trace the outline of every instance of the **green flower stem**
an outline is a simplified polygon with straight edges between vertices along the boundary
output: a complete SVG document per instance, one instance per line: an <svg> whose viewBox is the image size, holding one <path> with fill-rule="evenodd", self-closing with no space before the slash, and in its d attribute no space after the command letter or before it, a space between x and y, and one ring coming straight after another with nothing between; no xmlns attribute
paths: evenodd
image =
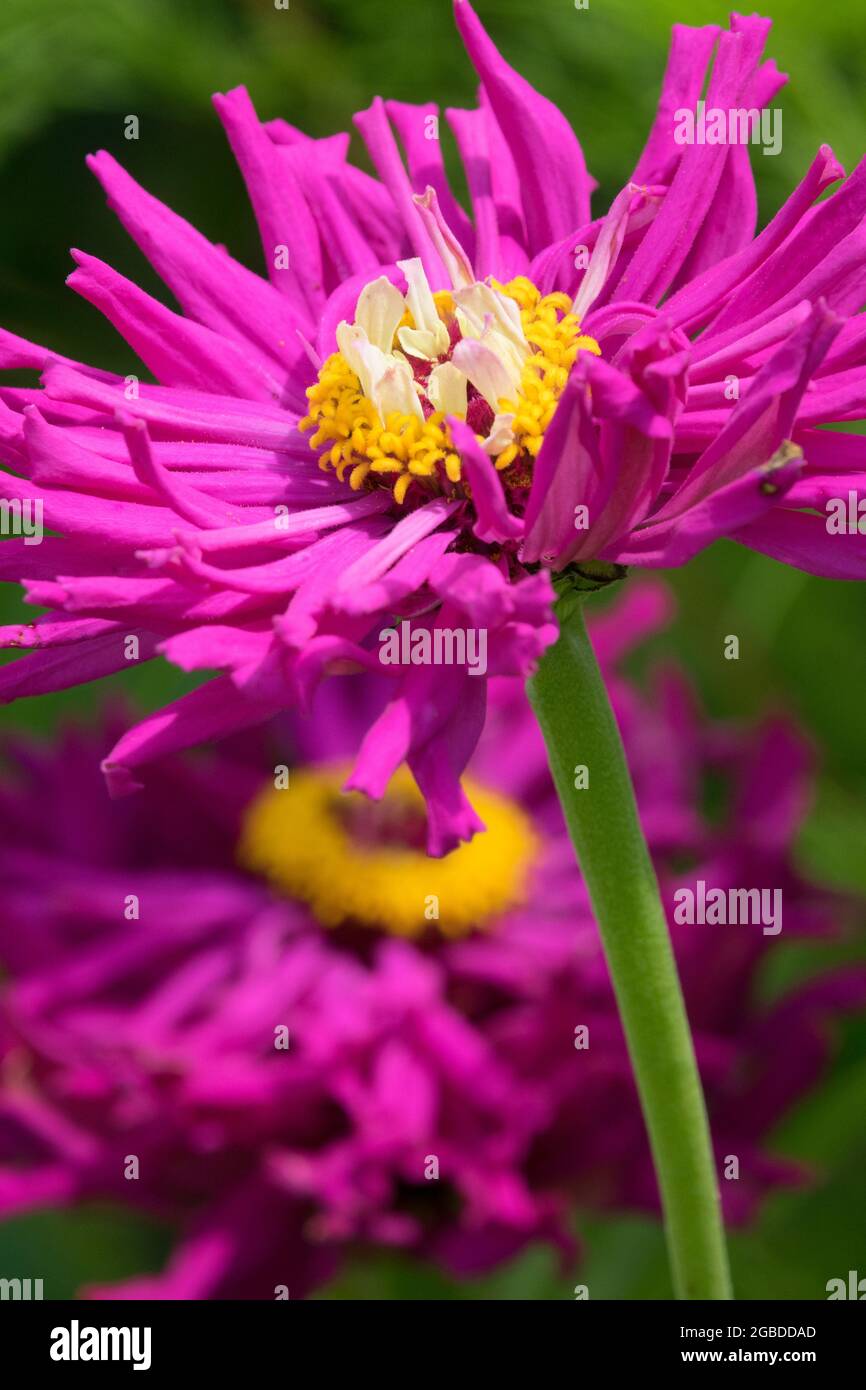
<svg viewBox="0 0 866 1390"><path fill-rule="evenodd" d="M599 926L648 1131L661 1195L675 1290L679 1299L723 1299L732 1298L717 1182L704 1101L689 1027L655 872L644 840L621 739L583 619L584 595L572 592L559 601L560 637L546 652L527 690L542 731L559 798ZM576 790L576 770L580 765L588 769L588 786Z"/></svg>

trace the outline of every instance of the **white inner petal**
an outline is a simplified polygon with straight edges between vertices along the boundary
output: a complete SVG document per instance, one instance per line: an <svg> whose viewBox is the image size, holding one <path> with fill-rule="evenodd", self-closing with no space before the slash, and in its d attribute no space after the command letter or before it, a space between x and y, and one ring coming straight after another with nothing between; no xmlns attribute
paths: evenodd
<svg viewBox="0 0 866 1390"><path fill-rule="evenodd" d="M386 354L391 353L395 333L405 310L403 294L383 275L366 286L358 299L355 324L364 329L371 344Z"/></svg>
<svg viewBox="0 0 866 1390"><path fill-rule="evenodd" d="M452 361L435 366L430 374L427 387L427 396L434 409L462 418L466 418L468 383L466 376Z"/></svg>
<svg viewBox="0 0 866 1390"><path fill-rule="evenodd" d="M339 350L351 369L359 378L363 394L368 398L372 398L372 386L377 364L370 354L380 351L369 343L365 329L356 324L350 324L342 320L336 329L336 337ZM384 358L384 354L380 352L380 357Z"/></svg>
<svg viewBox="0 0 866 1390"><path fill-rule="evenodd" d="M406 302L414 320L415 329L423 331L431 335L434 350L423 355L431 357L436 357L447 352L450 342L448 331L439 317L431 290L420 259L413 258L397 262L398 267L403 271L407 281ZM402 331L399 338L403 344Z"/></svg>
<svg viewBox="0 0 866 1390"><path fill-rule="evenodd" d="M519 306L514 300L497 292L492 286L478 282L468 288L456 290L453 297L472 329L470 336L481 336L486 318L492 317L495 330L515 347L521 358L525 358L530 349L523 330Z"/></svg>
<svg viewBox="0 0 866 1390"><path fill-rule="evenodd" d="M435 361L445 349L441 348L438 337L426 329L411 329L404 326L398 330L398 339L404 352L418 359Z"/></svg>
<svg viewBox="0 0 866 1390"><path fill-rule="evenodd" d="M501 399L512 399L520 380L510 374L505 364L497 353L479 340L470 338L461 340L455 347L452 357L453 362L468 378L496 412Z"/></svg>
<svg viewBox="0 0 866 1390"><path fill-rule="evenodd" d="M372 398L384 425L389 413L395 411L405 415L414 415L423 421L424 416L411 370L408 365L393 357L374 384Z"/></svg>
<svg viewBox="0 0 866 1390"><path fill-rule="evenodd" d="M497 456L513 443L515 438L513 428L514 414L510 412L496 413L490 432L483 445L486 452L493 457Z"/></svg>

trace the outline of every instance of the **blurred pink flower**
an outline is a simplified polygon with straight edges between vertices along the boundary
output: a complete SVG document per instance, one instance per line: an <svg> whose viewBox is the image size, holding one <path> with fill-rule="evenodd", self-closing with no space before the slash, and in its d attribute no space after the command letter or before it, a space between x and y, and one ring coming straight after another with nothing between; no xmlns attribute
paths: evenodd
<svg viewBox="0 0 866 1390"><path fill-rule="evenodd" d="M274 731L276 754L250 734L230 740L213 759L159 760L142 796L111 806L96 770L97 736L72 732L53 748L11 744L12 770L0 787L0 956L6 976L0 1004L0 1212L96 1201L128 1204L172 1223L177 1237L168 1267L103 1296L271 1299L280 1284L299 1297L329 1278L349 1250L398 1246L463 1277L490 1268L538 1239L574 1254L573 1206L658 1209L653 1168L599 939L558 808L541 741L517 681L494 683L492 713L469 773L490 816L490 832L442 861L426 859L403 785L377 806L336 795L334 775L381 704L387 682L361 677L323 686L311 718ZM609 680L634 773L641 813L669 909L675 889L702 879L714 885L782 889L784 937L766 937L758 926L671 926L719 1157L739 1156L740 1180L721 1183L727 1219L745 1221L764 1192L804 1176L763 1147L773 1125L823 1074L833 1019L866 997L864 971L850 966L766 1005L753 988L762 963L788 939L832 933L851 907L803 880L791 865L791 843L809 798L809 756L800 735L779 719L747 732L705 723L677 671L657 672L649 697L615 674L621 657L664 619L664 592L637 584L621 606L595 620L594 642ZM710 825L699 808L707 775L720 777L730 797L724 821ZM275 790L271 769L292 762L288 789ZM237 865L238 848L272 880ZM125 1178L130 1156L138 1158L138 1179ZM472 921L463 912L470 891L478 908ZM266 836L278 824L278 854ZM439 919L424 909L438 895Z"/></svg>

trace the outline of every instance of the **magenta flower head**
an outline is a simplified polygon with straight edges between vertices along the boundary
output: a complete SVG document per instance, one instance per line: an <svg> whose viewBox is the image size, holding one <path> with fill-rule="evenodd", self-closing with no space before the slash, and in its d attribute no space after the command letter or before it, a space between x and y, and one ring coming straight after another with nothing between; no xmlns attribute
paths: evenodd
<svg viewBox="0 0 866 1390"><path fill-rule="evenodd" d="M108 316L158 384L82 366L5 333L0 344L4 365L40 369L42 389L3 388L0 397L1 490L53 534L27 534L3 546L0 571L50 612L2 634L5 645L30 649L1 675L2 699L60 689L161 653L184 670L221 674L122 737L104 765L114 792L130 790L148 759L239 730L309 697L324 674L373 667L390 679L391 697L364 739L348 785L377 799L405 761L427 800L429 850L438 856L482 827L459 782L483 724L488 675L527 675L556 635L552 575L680 564L722 534L819 574L859 578L865 569L861 534L832 534L819 512L832 499L861 493L866 442L817 427L863 414L866 370L861 319L866 171L861 165L829 200L815 201L844 172L825 146L773 221L755 237L755 193L745 145L696 136L684 120L705 90L710 112L764 109L785 79L761 54L770 22L733 15L730 29L676 27L655 124L631 176L606 214L592 219L585 156L565 117L503 61L466 0L457 0L456 21L481 82L478 107L445 113L467 173L471 217L448 190L435 107L378 100L355 117L378 177L347 163L348 135L312 140L281 120L261 124L243 88L215 99L259 221L268 279L253 274L147 193L104 151L89 161L117 214L181 306L175 313L93 257L78 252L70 286Z"/></svg>
<svg viewBox="0 0 866 1390"><path fill-rule="evenodd" d="M659 1198L631 1071L586 886L577 875L541 739L517 682L494 682L491 716L470 769L470 785L489 830L441 861L423 853L423 800L406 773L397 776L380 804L339 795L342 768L386 694L363 678L327 684L314 699L314 718L283 727L277 760L253 734L227 741L211 761L158 760L141 796L110 806L98 775L93 734L72 734L49 750L14 744L0 792L0 963L0 1213L96 1201L128 1204L169 1224L176 1239L166 1270L100 1295L181 1299L301 1297L330 1276L351 1249L400 1248L464 1277L492 1268L538 1239L573 1256L573 1205L657 1211ZM768 1130L823 1074L834 1019L866 998L863 970L845 967L764 1005L754 987L761 964L787 940L832 933L849 907L802 879L791 865L791 842L809 798L810 756L799 734L779 719L746 732L706 724L678 672L659 672L650 698L615 674L618 659L664 618L665 594L636 585L625 605L595 622L594 637L625 736L680 965L720 1164L737 1154L740 1178L721 1184L728 1221L747 1221L765 1193L807 1176L766 1149ZM703 881L716 890L773 886L784 895L784 935L766 934L760 924L678 925L677 901ZM720 774L731 797L727 821L711 827L700 810L703 780Z"/></svg>

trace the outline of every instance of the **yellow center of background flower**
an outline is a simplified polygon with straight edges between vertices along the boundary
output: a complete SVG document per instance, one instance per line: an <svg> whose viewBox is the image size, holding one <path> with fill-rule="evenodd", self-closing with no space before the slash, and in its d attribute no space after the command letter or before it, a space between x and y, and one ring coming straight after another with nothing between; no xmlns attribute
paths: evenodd
<svg viewBox="0 0 866 1390"><path fill-rule="evenodd" d="M404 937L416 937L431 929L453 938L484 927L502 913L523 901L537 842L527 816L513 801L469 782L466 791L488 829L440 860L429 858L423 850L424 801L407 769L397 771L382 801L375 803L358 793L341 791L346 769L293 770L286 790L268 788L251 803L244 818L238 849L241 865L266 877L278 892L305 902L322 925L358 924Z"/></svg>
<svg viewBox="0 0 866 1390"><path fill-rule="evenodd" d="M298 425L302 431L311 431L310 448L321 453L320 466L325 470L333 468L342 482L346 474L354 491L373 481L392 486L396 501L401 504L414 480L428 493L443 491L443 483L461 484L461 461L453 446L444 410L434 410L424 418L394 410L382 417L373 401L364 394L359 378L339 351L326 358L315 384L307 390L309 413ZM518 304L523 332L530 349L520 375L519 389L513 399L503 396L495 404L495 410L513 415L509 442L493 456L495 465L510 486L529 487L533 461L537 456L576 357L581 350L601 355L597 341L582 333L568 294L554 293L543 296L526 277L518 277L504 285L491 280L492 287ZM439 319L451 332L456 308L451 293L439 292L433 296ZM399 327L413 327L412 314L407 310Z"/></svg>

